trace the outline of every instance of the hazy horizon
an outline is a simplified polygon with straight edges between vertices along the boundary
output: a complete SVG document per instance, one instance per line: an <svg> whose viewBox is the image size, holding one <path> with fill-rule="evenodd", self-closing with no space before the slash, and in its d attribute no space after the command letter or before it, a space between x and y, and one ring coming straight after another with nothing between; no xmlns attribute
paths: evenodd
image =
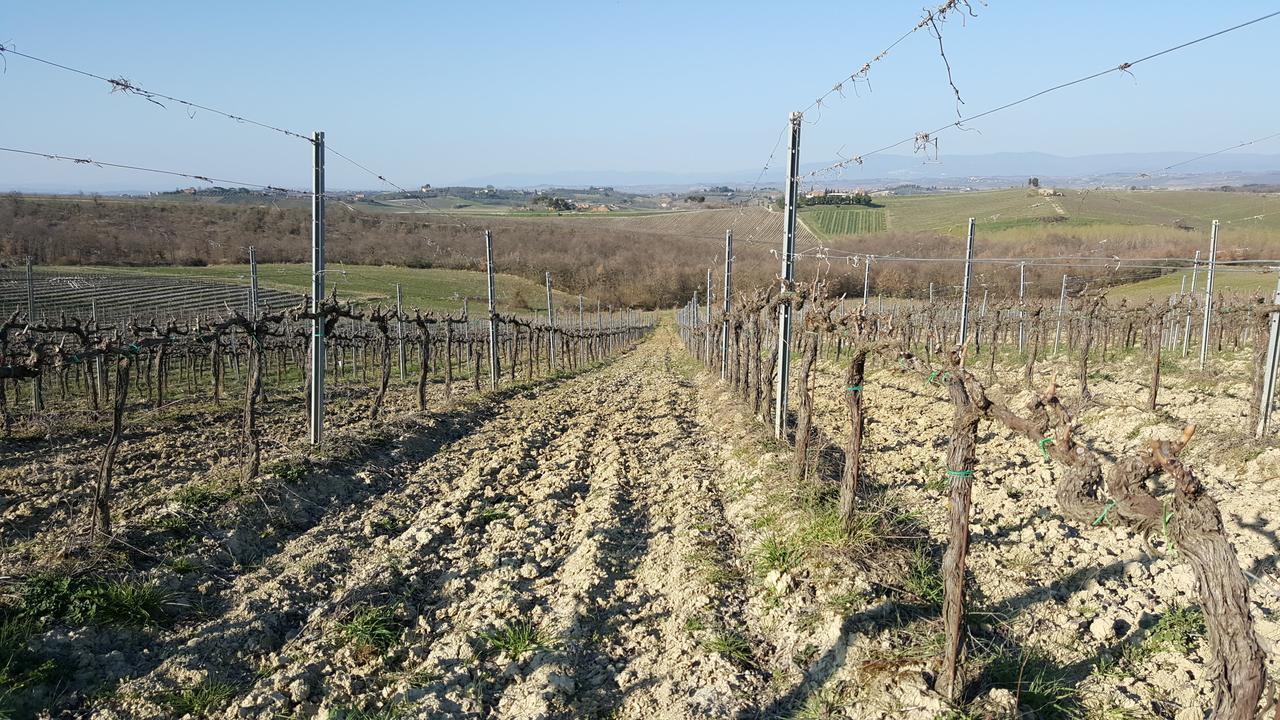
<svg viewBox="0 0 1280 720"><path fill-rule="evenodd" d="M0 42L10 48L302 133L324 129L330 146L401 186L466 184L500 176L621 176L635 175L706 176L706 183L756 176L772 152L774 177L786 151L780 137L789 111L803 108L900 37L922 14L915 5L814 7L794 15L796 34L789 39L776 7L759 3L600 5L403 7L394 13L354 12L346 4L178 6L155 2L132 4L128 14L88 1L11 8ZM957 105L935 38L923 31L912 34L870 69L869 81L845 87L806 115L800 157L808 168L866 152L1025 95L1258 16L1270 9L1257 2L1161 11L1106 3L1014 4L975 4L976 17L952 16L941 29L946 56L964 105ZM1121 153L1205 153L1275 132L1269 122L1275 102L1253 80L1277 21L1267 21L985 118L938 137L937 160L998 153L1043 153L1066 158ZM166 101L164 108L101 82L8 54L0 89L10 109L0 121L6 147L295 188L310 186L310 143ZM173 189L191 181L3 153L0 188L78 188L90 191ZM332 154L326 171L332 188L393 189ZM841 183L872 177L871 163L846 170ZM1274 140L1241 150L1256 156L1280 145Z"/></svg>

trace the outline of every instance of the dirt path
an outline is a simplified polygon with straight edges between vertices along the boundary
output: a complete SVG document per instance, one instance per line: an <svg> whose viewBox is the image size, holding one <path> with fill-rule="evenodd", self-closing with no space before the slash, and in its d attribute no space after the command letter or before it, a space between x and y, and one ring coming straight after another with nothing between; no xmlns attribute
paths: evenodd
<svg viewBox="0 0 1280 720"><path fill-rule="evenodd" d="M124 685L97 717L165 717L169 711L161 694L197 687L224 688L226 717L309 717L338 709L369 711L395 707L408 716L491 717L726 717L752 715L768 679L753 660L763 647L744 622L742 579L718 584L707 581L701 554L710 546L725 564L741 563L716 535L723 524L712 456L704 449L695 388L669 366L682 352L671 334L663 331L630 354L599 370L514 397L464 437L441 448L384 493L334 513L290 542L222 593L226 610L166 641L167 655L152 671Z"/></svg>

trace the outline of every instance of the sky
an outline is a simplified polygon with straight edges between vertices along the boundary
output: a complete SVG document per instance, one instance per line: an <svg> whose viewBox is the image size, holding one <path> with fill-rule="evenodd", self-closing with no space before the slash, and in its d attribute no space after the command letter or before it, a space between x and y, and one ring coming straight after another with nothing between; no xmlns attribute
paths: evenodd
<svg viewBox="0 0 1280 720"><path fill-rule="evenodd" d="M790 111L802 109L912 27L922 16L921 2L715 2L260 2L179 3L138 0L114 3L48 0L0 5L0 45L298 132L325 131L328 145L402 186L461 183L510 173L740 173L760 169L775 147ZM1039 151L1058 155L1174 151L1206 152L1280 131L1280 101L1270 77L1280 17L1048 96L938 136L939 155ZM0 82L0 146L295 188L311 185L311 147L307 142L213 115L112 92L106 84L9 55ZM1071 2L973 1L976 17L952 16L942 28L943 45L967 115L1280 9L1248 0L1214 3L1082 0ZM957 105L935 37L917 31L871 68L869 81L807 113L800 146L802 162L825 162L866 152L956 120ZM0 189L107 191L174 188L189 181L0 153ZM363 171L331 155L326 172L331 189L387 187ZM1280 138L1248 150L1280 153Z"/></svg>

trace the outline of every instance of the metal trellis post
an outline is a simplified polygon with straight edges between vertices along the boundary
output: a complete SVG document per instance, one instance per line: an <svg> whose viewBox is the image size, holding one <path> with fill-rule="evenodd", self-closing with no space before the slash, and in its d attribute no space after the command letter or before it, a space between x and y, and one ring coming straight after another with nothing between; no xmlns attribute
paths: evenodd
<svg viewBox="0 0 1280 720"><path fill-rule="evenodd" d="M796 206L798 187L800 133L802 116L800 112L791 112L790 117L790 137L788 145L788 171L785 190L785 206L784 229L780 282L784 301L779 304L777 370L774 416L774 433L776 438L784 438L786 434L789 381L790 347L792 318L791 307L786 296L793 291L796 219Z"/></svg>
<svg viewBox="0 0 1280 720"><path fill-rule="evenodd" d="M406 381L406 356L405 337L403 315L403 297L401 284L397 283L395 286L396 294L396 307L397 329L398 351L398 364L399 374L401 382Z"/></svg>
<svg viewBox="0 0 1280 720"><path fill-rule="evenodd" d="M1280 352L1280 312L1272 312L1269 319L1270 333L1266 359L1258 427L1254 433L1257 438L1263 437L1266 433L1273 404L1275 379L1277 366L1277 357ZM1280 280L1278 280L1276 290L1273 299L1273 304L1280 304Z"/></svg>
<svg viewBox="0 0 1280 720"><path fill-rule="evenodd" d="M27 314L27 321L34 324L37 320L36 313L33 268L33 258L29 255L26 259L26 268Z"/></svg>
<svg viewBox="0 0 1280 720"><path fill-rule="evenodd" d="M1199 361L1199 367L1202 371L1206 365L1208 348L1208 339L1211 321L1212 301L1216 261L1216 252L1219 224L1219 220L1214 220L1212 224L1206 283L1204 310Z"/></svg>
<svg viewBox="0 0 1280 720"><path fill-rule="evenodd" d="M312 286L311 311L315 316L312 321L310 406L309 413L311 444L319 444L322 440L325 397L325 353L324 320L321 314L325 289L325 185L324 168L325 156L324 133L317 130L313 137L314 160L313 164L312 225Z"/></svg>
<svg viewBox="0 0 1280 720"><path fill-rule="evenodd" d="M489 319L488 328L489 350L489 365L492 387L496 390L499 386L500 377L498 335L498 321L496 307L495 270L493 260L493 252L491 231L485 230L488 311Z"/></svg>
<svg viewBox="0 0 1280 720"><path fill-rule="evenodd" d="M721 380L726 379L727 373L729 333L729 314L731 310L732 271L733 257L733 239L732 230L726 230L725 243L724 282L722 293L723 297L723 316L721 326Z"/></svg>
<svg viewBox="0 0 1280 720"><path fill-rule="evenodd" d="M548 341L549 363L550 367L554 369L556 361L555 320L553 305L551 273L548 270L545 274L547 312L548 318Z"/></svg>
<svg viewBox="0 0 1280 720"><path fill-rule="evenodd" d="M975 237L975 218L969 218L967 236L965 265L964 269L961 301L958 344L962 349L967 341L968 327L967 329L969 296L972 276L972 261Z"/></svg>

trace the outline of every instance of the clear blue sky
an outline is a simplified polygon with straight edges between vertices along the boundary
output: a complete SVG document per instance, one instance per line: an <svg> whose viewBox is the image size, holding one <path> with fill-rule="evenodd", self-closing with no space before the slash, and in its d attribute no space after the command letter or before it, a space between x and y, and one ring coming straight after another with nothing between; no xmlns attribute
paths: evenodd
<svg viewBox="0 0 1280 720"><path fill-rule="evenodd" d="M0 44L299 131L325 130L330 144L405 185L457 182L502 172L619 171L715 172L759 168L792 110L803 107L914 24L921 14L919 1L814 3L716 2L373 3L331 2L48 2L7 2L0 12ZM1206 151L1280 130L1280 103L1271 74L1280 27L1280 17L1174 55L1048 97L941 138L942 154L1039 151L1063 155L1164 150ZM246 181L306 188L310 182L308 144L204 113L191 118L178 106L163 110L139 98L110 94L103 84L11 56L0 82L0 145L182 170ZM1280 0L1204 3L991 1L963 25L955 18L944 27L945 43L966 114L1280 8ZM810 163L863 152L955 118L955 105L933 37L917 32L871 71L871 93L832 102L804 131L803 160ZM0 188L53 186L107 189L171 188L184 182L0 154ZM330 187L372 187L376 182L334 158L329 169ZM1279 152L1278 140L1254 151Z"/></svg>

